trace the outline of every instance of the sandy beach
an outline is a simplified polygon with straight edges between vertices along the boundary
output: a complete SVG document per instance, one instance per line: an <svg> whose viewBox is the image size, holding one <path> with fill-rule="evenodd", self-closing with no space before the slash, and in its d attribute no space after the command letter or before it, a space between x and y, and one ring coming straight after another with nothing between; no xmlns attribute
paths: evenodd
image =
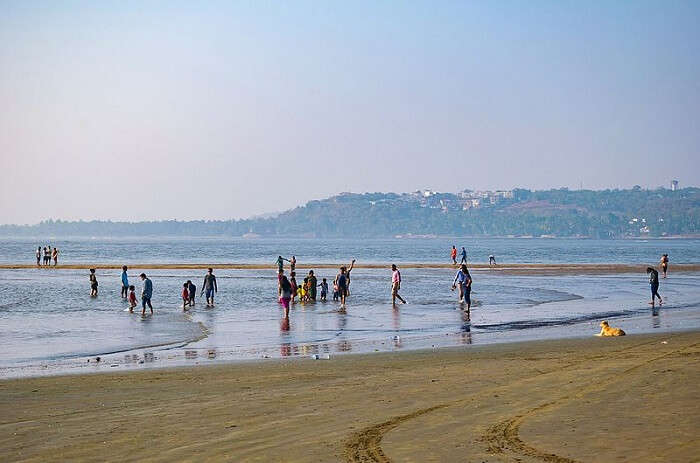
<svg viewBox="0 0 700 463"><path fill-rule="evenodd" d="M487 271L505 274L555 275L644 273L646 268L649 264L616 264L612 263L586 264L577 263L573 264L553 264L503 263L493 267L483 263L468 263L470 271ZM132 269L181 270L206 270L209 266L218 269L249 270L277 270L277 265L249 263L217 263L213 264L193 263L126 263L122 264L100 263L64 264L48 267L40 267L30 264L0 264L0 269L31 269L42 268L48 271L55 269L78 269L87 270L93 268L100 270L121 270L123 264ZM449 263L400 263L399 268L404 269L455 269L459 266ZM337 269L342 265L349 265L345 263L301 263L296 266L298 270L321 269ZM673 264L670 272L700 272L700 264L692 264ZM363 269L389 269L392 263L356 263L354 268Z"/></svg>
<svg viewBox="0 0 700 463"><path fill-rule="evenodd" d="M324 360L267 361L199 367L0 381L0 444L3 461L463 461L473 462L540 461L560 462L583 461L696 461L700 451L698 384L700 380L700 332L545 341L443 350L342 356Z"/></svg>

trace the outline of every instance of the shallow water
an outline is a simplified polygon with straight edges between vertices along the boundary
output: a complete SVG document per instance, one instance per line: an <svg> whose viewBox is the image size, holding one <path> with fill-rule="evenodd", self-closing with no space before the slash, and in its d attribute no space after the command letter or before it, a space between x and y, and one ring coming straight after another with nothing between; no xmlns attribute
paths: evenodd
<svg viewBox="0 0 700 463"><path fill-rule="evenodd" d="M455 272L448 269L404 269L401 293L409 302L394 309L390 302L390 271L374 269L354 269L347 310L341 313L337 302L296 303L286 324L276 296L277 279L274 271L230 270L216 271L219 288L215 308L207 308L198 297L197 305L187 313L182 312L180 296L183 282L190 279L201 289L203 271L130 269L130 276L140 294L141 281L135 276L145 270L154 283L154 316L145 318L124 311L128 304L120 298L120 271L97 271L100 293L96 299L89 296L88 274L85 270L33 269L29 270L0 270L0 335L4 342L0 355L0 377L146 367L150 365L187 364L319 354L383 351L592 335L599 331L598 324L603 318L631 333L700 328L700 274L674 274L662 281L660 292L667 302L655 316L648 305L649 291L646 274L587 276L552 276L503 275L487 271L474 271L473 307L468 317L450 287ZM319 269L317 277L332 280L334 273ZM96 356L102 356L101 364L93 362Z"/></svg>
<svg viewBox="0 0 700 463"><path fill-rule="evenodd" d="M450 246L466 247L470 262L488 262L488 256L493 254L499 262L521 263L614 263L657 264L662 253L669 253L671 263L700 263L700 239L602 240L570 239L478 238L388 239L303 239L281 238L248 239L238 238L149 237L129 238L42 238L0 238L0 263L34 263L36 246L54 245L60 249L59 263L82 263L89 262L112 263L273 263L278 255L288 256L295 255L300 262L327 263L348 261L353 257L364 263L377 262L449 262Z"/></svg>

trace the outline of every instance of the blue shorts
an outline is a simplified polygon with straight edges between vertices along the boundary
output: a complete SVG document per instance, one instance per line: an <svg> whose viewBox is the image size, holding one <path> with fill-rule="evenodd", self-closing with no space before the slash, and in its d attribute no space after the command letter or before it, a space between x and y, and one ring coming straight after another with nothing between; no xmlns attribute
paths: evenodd
<svg viewBox="0 0 700 463"><path fill-rule="evenodd" d="M206 299L213 298L215 293L214 288L210 288L206 289Z"/></svg>

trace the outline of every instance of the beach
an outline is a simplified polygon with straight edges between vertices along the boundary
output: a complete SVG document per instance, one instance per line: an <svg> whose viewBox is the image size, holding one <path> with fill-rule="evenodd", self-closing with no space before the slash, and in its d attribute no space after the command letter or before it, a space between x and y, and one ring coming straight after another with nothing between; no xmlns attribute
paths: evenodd
<svg viewBox="0 0 700 463"><path fill-rule="evenodd" d="M693 461L700 453L698 385L700 378L700 331L607 338L554 340L408 352L334 356L327 360L298 359L245 362L222 365L0 381L0 444L4 461L392 461L665 461Z"/></svg>

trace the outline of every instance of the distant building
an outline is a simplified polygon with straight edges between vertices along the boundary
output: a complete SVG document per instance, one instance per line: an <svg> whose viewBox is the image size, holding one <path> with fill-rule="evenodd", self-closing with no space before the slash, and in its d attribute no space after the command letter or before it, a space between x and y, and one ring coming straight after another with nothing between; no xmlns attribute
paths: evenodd
<svg viewBox="0 0 700 463"><path fill-rule="evenodd" d="M678 180L672 180L671 183L671 191L676 191L678 188Z"/></svg>

